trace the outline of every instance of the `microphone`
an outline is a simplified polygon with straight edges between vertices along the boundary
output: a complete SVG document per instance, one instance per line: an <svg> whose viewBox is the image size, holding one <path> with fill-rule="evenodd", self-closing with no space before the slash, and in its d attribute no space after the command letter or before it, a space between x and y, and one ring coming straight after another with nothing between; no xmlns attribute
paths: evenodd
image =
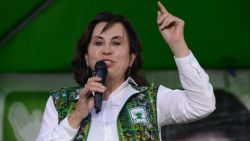
<svg viewBox="0 0 250 141"><path fill-rule="evenodd" d="M95 68L95 72L96 76L97 76L101 78L103 79L99 82L102 83L104 86L106 76L107 74L107 66L105 62L103 61L97 61L94 67ZM94 100L94 104L96 111L96 113L99 113L101 110L102 103L102 99L103 93L97 92L95 92Z"/></svg>

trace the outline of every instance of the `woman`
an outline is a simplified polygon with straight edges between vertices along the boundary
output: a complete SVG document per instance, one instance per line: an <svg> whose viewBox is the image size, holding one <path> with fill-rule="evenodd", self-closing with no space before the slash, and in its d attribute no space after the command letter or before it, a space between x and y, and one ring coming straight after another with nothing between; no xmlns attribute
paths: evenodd
<svg viewBox="0 0 250 141"><path fill-rule="evenodd" d="M140 55L141 45L133 28L126 18L122 16L109 13L100 13L91 21L87 29L83 34L78 43L77 53L73 63L75 70L75 78L81 87L79 88L64 88L56 91L52 91L46 107L40 133L37 140L88 140L92 141L107 140L160 140L160 128L162 125L188 122L203 118L212 112L215 108L215 101L212 87L208 80L208 76L200 66L188 48L184 39L183 28L184 30L184 22L180 19L170 14L160 2L158 2L159 11L157 20L161 34L173 52L180 76L181 82L184 90L172 90L162 86L157 87L149 84L140 74L140 70L142 67L142 60ZM106 64L108 68L108 73L104 85L98 82L102 79L91 74L95 64L98 60L103 60ZM98 92L103 93L103 105L100 113L95 113L92 92Z"/></svg>

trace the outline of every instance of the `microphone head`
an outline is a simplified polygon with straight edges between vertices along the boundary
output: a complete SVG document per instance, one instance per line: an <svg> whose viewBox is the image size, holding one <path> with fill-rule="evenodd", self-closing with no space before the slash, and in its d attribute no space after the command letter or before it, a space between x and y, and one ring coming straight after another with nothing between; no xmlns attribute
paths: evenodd
<svg viewBox="0 0 250 141"><path fill-rule="evenodd" d="M102 69L107 69L107 66L105 62L101 60L99 61L97 61L94 67L96 71L97 70Z"/></svg>
<svg viewBox="0 0 250 141"><path fill-rule="evenodd" d="M95 68L95 72L96 76L103 78L102 79L101 83L104 84L106 76L108 71L107 70L107 66L105 62L103 61L97 61L94 67Z"/></svg>

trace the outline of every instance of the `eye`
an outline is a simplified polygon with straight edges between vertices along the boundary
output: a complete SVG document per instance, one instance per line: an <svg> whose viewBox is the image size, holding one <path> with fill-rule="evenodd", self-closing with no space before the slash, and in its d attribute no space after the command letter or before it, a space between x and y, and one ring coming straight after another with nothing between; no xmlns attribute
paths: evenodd
<svg viewBox="0 0 250 141"><path fill-rule="evenodd" d="M114 46L118 46L122 44L121 43L117 41L115 41L112 43Z"/></svg>
<svg viewBox="0 0 250 141"><path fill-rule="evenodd" d="M95 41L97 42L93 43L97 46L99 46L103 45L103 42L99 41Z"/></svg>

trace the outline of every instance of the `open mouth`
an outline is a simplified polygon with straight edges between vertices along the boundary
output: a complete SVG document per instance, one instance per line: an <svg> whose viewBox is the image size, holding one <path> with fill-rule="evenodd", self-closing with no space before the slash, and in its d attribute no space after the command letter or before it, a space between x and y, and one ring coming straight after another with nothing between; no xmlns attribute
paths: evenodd
<svg viewBox="0 0 250 141"><path fill-rule="evenodd" d="M112 67L112 66L114 62L112 60L106 59L101 60L104 61L106 63L107 67Z"/></svg>

